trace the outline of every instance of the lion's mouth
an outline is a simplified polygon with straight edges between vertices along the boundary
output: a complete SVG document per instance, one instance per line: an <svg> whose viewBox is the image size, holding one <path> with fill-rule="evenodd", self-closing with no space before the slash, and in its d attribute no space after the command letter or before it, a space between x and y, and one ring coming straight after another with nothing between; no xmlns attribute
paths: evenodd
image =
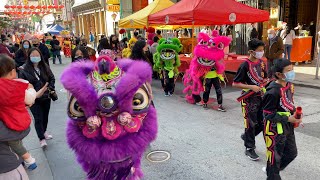
<svg viewBox="0 0 320 180"><path fill-rule="evenodd" d="M216 63L215 62L214 60L210 60L206 58L199 58L201 57L197 58L199 64L206 66L212 66Z"/></svg>
<svg viewBox="0 0 320 180"><path fill-rule="evenodd" d="M161 59L167 60L171 60L171 59L175 58L175 51L171 49L165 49L161 50L161 51L160 55Z"/></svg>

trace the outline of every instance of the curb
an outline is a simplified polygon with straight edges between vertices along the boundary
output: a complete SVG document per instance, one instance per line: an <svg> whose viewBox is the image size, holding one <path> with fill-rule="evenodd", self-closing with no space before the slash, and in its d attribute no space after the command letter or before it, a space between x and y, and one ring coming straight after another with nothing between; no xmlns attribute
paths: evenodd
<svg viewBox="0 0 320 180"><path fill-rule="evenodd" d="M303 87L316 89L320 89L320 85L315 85L304 83L300 81L301 82L297 81L293 83L295 84L294 85L299 87Z"/></svg>

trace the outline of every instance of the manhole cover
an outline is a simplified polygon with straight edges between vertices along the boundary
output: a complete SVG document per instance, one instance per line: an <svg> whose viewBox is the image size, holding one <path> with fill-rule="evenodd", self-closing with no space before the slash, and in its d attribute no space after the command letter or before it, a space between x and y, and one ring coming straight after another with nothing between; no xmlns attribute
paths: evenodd
<svg viewBox="0 0 320 180"><path fill-rule="evenodd" d="M164 162L170 159L171 156L169 152L165 151L153 151L149 153L148 153L146 157L148 161L149 160L151 162Z"/></svg>

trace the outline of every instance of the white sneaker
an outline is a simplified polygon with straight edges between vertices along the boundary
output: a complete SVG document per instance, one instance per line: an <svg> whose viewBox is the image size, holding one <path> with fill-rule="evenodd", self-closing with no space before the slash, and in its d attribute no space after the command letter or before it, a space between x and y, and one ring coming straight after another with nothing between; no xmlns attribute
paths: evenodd
<svg viewBox="0 0 320 180"><path fill-rule="evenodd" d="M49 134L47 133L49 132L45 132L44 135L46 140L54 139L53 138L53 136Z"/></svg>
<svg viewBox="0 0 320 180"><path fill-rule="evenodd" d="M31 171L37 168L37 165L35 159L31 157L30 160L30 162L28 162L24 161L24 164L26 168L27 169Z"/></svg>
<svg viewBox="0 0 320 180"><path fill-rule="evenodd" d="M44 149L47 147L47 143L46 143L45 139L44 139L40 141L40 147Z"/></svg>
<svg viewBox="0 0 320 180"><path fill-rule="evenodd" d="M267 173L266 168L267 167L262 167L262 171L265 173Z"/></svg>
<svg viewBox="0 0 320 180"><path fill-rule="evenodd" d="M196 103L197 106L201 106L204 105L200 102Z"/></svg>

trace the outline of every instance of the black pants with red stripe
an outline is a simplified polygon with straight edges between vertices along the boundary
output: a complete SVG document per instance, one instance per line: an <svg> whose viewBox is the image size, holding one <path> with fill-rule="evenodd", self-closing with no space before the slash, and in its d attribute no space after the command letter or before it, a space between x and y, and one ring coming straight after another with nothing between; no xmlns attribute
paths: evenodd
<svg viewBox="0 0 320 180"><path fill-rule="evenodd" d="M270 122L269 124L265 123L264 133L267 149L267 180L281 180L280 171L284 170L297 156L297 149L294 132L293 123L288 123L282 124L280 128L284 132L278 133L279 126L278 128L279 124Z"/></svg>
<svg viewBox="0 0 320 180"><path fill-rule="evenodd" d="M204 84L205 88L203 94L203 102L206 103L209 101L209 98L212 86L214 86L216 93L218 104L221 105L223 101L222 91L220 81L218 77L216 78L208 78L204 80ZM201 101L201 96L199 95L193 95L193 97L195 101L195 103L197 103Z"/></svg>
<svg viewBox="0 0 320 180"><path fill-rule="evenodd" d="M212 86L214 86L216 93L218 104L221 105L222 103L223 98L222 93L222 91L219 78L217 77L215 78L207 78L204 80L205 84L205 90L203 94L203 102L206 103L208 102L210 93Z"/></svg>
<svg viewBox="0 0 320 180"><path fill-rule="evenodd" d="M255 149L255 138L259 133L263 131L264 127L263 120L263 112L261 102L262 104L262 97L259 95L252 95L252 96L245 99L241 102L244 119L245 130L244 137L244 146L249 149Z"/></svg>
<svg viewBox="0 0 320 180"><path fill-rule="evenodd" d="M173 78L169 78L169 71L164 70L162 71L163 77L163 79L161 81L162 86L166 94L170 93L173 94L175 86L175 81L173 76Z"/></svg>

